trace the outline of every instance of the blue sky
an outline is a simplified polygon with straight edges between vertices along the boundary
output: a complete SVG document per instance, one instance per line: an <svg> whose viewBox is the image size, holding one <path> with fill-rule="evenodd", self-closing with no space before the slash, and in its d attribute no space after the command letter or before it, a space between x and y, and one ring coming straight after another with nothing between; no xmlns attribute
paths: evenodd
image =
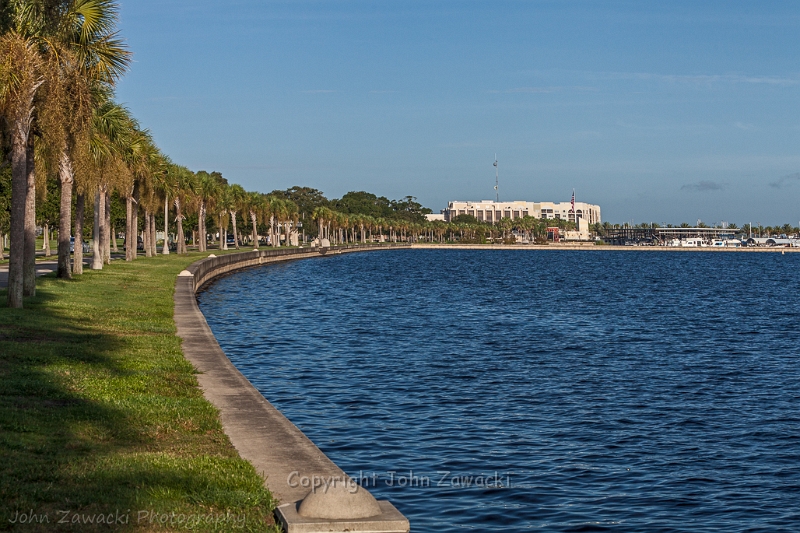
<svg viewBox="0 0 800 533"><path fill-rule="evenodd" d="M121 31L135 55L131 70L118 87L118 96L153 134L160 147L176 162L197 170L218 170L231 181L261 192L298 185L312 186L335 198L351 190L366 190L392 198L413 195L437 213L451 199L474 200L494 197L494 153L499 157L501 200L568 201L574 187L578 200L601 205L604 221L673 222L800 223L800 5L794 2L500 1L291 1L121 0Z"/></svg>

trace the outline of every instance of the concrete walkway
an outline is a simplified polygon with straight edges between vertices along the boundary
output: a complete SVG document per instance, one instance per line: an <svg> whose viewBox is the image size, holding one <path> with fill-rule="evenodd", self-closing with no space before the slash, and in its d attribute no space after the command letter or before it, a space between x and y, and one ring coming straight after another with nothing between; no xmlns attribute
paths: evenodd
<svg viewBox="0 0 800 533"><path fill-rule="evenodd" d="M56 259L51 260L39 261L36 262L36 276L39 277L57 271L58 264ZM8 283L8 264L0 265L0 288L6 288ZM92 259L84 257L84 269L88 269Z"/></svg>
<svg viewBox="0 0 800 533"><path fill-rule="evenodd" d="M36 273L37 277L57 271L57 260L47 261L37 261L36 266ZM0 265L0 288L6 288L8 283L8 264Z"/></svg>

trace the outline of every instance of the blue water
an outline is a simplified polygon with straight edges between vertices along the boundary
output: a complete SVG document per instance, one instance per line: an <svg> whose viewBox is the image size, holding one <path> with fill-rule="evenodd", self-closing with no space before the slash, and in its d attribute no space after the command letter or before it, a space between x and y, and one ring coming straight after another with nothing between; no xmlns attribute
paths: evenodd
<svg viewBox="0 0 800 533"><path fill-rule="evenodd" d="M199 295L200 306L223 349L250 381L347 473L362 480L377 497L391 500L411 521L413 531L800 531L800 254L688 253L496 250L398 250L336 256L268 266L225 277Z"/></svg>

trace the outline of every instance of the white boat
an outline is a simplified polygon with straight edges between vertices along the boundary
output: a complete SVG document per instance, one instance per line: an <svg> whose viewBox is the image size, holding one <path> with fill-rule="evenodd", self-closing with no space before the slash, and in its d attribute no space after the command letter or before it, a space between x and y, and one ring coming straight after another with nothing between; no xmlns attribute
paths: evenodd
<svg viewBox="0 0 800 533"><path fill-rule="evenodd" d="M680 240L680 247L704 247L708 246L705 241L701 238L688 238Z"/></svg>
<svg viewBox="0 0 800 533"><path fill-rule="evenodd" d="M711 244L711 247L725 247L736 248L741 247L742 243L740 240L734 239L714 239Z"/></svg>

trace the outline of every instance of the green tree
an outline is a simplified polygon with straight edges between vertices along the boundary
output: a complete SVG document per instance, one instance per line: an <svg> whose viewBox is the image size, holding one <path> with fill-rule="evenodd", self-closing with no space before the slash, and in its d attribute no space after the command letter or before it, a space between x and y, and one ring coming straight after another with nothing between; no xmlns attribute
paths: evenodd
<svg viewBox="0 0 800 533"><path fill-rule="evenodd" d="M480 224L477 218L471 215L466 214L462 214L455 217L450 221L454 224Z"/></svg>
<svg viewBox="0 0 800 533"><path fill-rule="evenodd" d="M296 204L298 208L299 221L310 221L305 227L305 231L312 237L316 236L317 229L310 223L313 219L312 215L315 209L319 207L329 207L330 202L321 191L308 187L295 186L285 190L275 190L268 194L270 196L285 200L290 200Z"/></svg>

